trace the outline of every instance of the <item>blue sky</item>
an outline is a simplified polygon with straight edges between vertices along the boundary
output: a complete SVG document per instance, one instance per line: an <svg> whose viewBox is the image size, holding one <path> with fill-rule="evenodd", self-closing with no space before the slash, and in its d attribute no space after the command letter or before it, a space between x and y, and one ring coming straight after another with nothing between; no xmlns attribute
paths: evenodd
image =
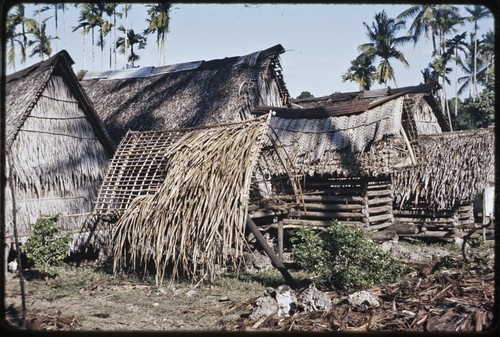
<svg viewBox="0 0 500 337"><path fill-rule="evenodd" d="M270 47L277 44L282 44L286 51L281 57L284 78L292 98L307 90L317 97L337 92L358 91L358 85L352 82L342 82L341 77L358 53L357 46L368 41L363 23L371 24L376 13L385 10L389 17L395 17L410 5L347 5L325 4L263 4L246 6L242 4L176 4L171 12L170 32L167 37L167 64L214 59L247 54ZM431 44L423 38L414 48L412 44L401 49L410 65L407 69L397 61L393 61L398 86L417 85L423 80L420 71L430 62ZM71 33L71 28L66 29L67 40L59 27L58 49L67 49L74 61L73 69L77 71L83 68L83 44L81 32ZM138 31L142 31L146 25L145 20L147 16L144 4L133 4L129 14L128 25ZM157 53L154 35L149 35L147 49L137 51L141 58L136 64L143 66L157 65ZM77 10L69 5L66 14L66 26L73 27L77 25ZM479 21L480 35L493 29L494 19ZM91 70L90 33L87 37L86 69ZM101 70L99 49L95 50L95 70ZM18 63L16 70L40 61L36 56L29 59L27 64L22 66ZM47 22L48 34L55 36L53 20ZM466 30L471 31L473 26L469 24L458 28L460 33ZM30 5L25 13L29 16L34 16L33 12L36 6ZM117 69L124 67L123 56L119 55ZM102 69L109 69L109 56L105 56L105 64ZM462 10L462 15L466 14L463 6L459 6ZM373 90L382 86L374 84ZM52 12L45 12L46 17ZM390 86L396 86L391 81ZM53 47L55 52L55 41Z"/></svg>

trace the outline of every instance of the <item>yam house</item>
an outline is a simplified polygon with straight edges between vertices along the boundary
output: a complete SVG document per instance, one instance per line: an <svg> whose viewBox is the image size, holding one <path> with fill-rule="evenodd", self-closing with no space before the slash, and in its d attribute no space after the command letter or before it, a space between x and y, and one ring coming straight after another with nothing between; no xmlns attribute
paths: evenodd
<svg viewBox="0 0 500 337"><path fill-rule="evenodd" d="M255 105L289 106L289 95L283 79L279 56L285 51L280 44L270 48L243 56L238 56L215 60L190 62L158 67L143 67L123 70L92 72L80 71L77 76L114 141L118 144L128 131L168 130L241 121L252 117L250 113Z"/></svg>
<svg viewBox="0 0 500 337"><path fill-rule="evenodd" d="M347 224L362 226L374 231L386 229L388 234L423 236L437 235L442 237L458 235L457 231L473 225L472 203L488 184L493 170L493 129L473 132L450 132L448 120L439 108L435 98L440 86L430 83L418 86L349 93L340 93L320 98L293 101L294 108L258 107L253 111L257 116L274 110L270 123L273 136L264 144L256 169L256 182L252 191L251 201L254 217L261 217L260 223L271 228L294 228L306 223L319 228L328 226L333 218ZM431 234L432 230L442 231L438 234Z"/></svg>
<svg viewBox="0 0 500 337"><path fill-rule="evenodd" d="M114 147L91 103L78 81L71 67L74 62L66 51L61 51L47 60L5 77L5 175L7 179L4 192L6 249L10 249L13 239L13 224L16 223L21 241L25 241L30 234L30 227L39 217L60 215L59 224L65 232L74 234L73 249L86 237L79 235L93 225L91 213L94 200L106 172L108 162L114 151Z"/></svg>

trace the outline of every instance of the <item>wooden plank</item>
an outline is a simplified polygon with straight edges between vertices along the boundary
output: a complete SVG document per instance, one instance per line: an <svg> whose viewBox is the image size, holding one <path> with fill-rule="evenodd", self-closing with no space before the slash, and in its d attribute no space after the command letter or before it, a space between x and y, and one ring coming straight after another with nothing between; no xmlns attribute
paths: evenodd
<svg viewBox="0 0 500 337"><path fill-rule="evenodd" d="M369 215L381 213L391 212L393 208L391 203L391 205L380 206L376 207L369 207L367 210Z"/></svg>
<svg viewBox="0 0 500 337"><path fill-rule="evenodd" d="M383 197L379 198L367 199L367 204L368 206L381 204L385 204L389 203L392 205L393 198L391 197Z"/></svg>
<svg viewBox="0 0 500 337"><path fill-rule="evenodd" d="M391 196L392 195L392 191L390 190L368 190L370 191L366 191L366 196L371 197L387 196Z"/></svg>
<svg viewBox="0 0 500 337"><path fill-rule="evenodd" d="M392 225L393 222L392 221L388 221L381 224L373 225L369 225L367 229L370 230L378 230L386 228Z"/></svg>
<svg viewBox="0 0 500 337"><path fill-rule="evenodd" d="M305 206L307 210L307 211L320 210L352 210L361 211L362 207L363 207L362 204L337 204L315 203L306 203ZM300 203L298 206L301 207Z"/></svg>
<svg viewBox="0 0 500 337"><path fill-rule="evenodd" d="M358 212L329 212L307 211L308 212L301 211L292 211L291 213L290 211L290 216L295 217L299 217L332 218L361 218L365 216L362 213Z"/></svg>
<svg viewBox="0 0 500 337"><path fill-rule="evenodd" d="M328 227L332 225L332 221L320 220L298 219L283 219L284 226L285 230L287 228L297 228L301 226L302 225L311 225L319 227ZM365 227L365 226L362 222L358 221L339 221L343 224L348 225L358 226L361 227Z"/></svg>
<svg viewBox="0 0 500 337"><path fill-rule="evenodd" d="M408 234L416 234L420 231L419 230L418 226L412 223L394 223L387 229L394 230L399 234L401 233Z"/></svg>
<svg viewBox="0 0 500 337"><path fill-rule="evenodd" d="M278 228L277 234L278 232L278 257L280 261L283 261L284 240L284 236L283 221L281 220L277 222Z"/></svg>
<svg viewBox="0 0 500 337"><path fill-rule="evenodd" d="M368 219L369 223L380 221L384 220L393 219L393 215L389 213L390 214L384 214L373 216L369 216ZM372 227L374 226L369 226Z"/></svg>

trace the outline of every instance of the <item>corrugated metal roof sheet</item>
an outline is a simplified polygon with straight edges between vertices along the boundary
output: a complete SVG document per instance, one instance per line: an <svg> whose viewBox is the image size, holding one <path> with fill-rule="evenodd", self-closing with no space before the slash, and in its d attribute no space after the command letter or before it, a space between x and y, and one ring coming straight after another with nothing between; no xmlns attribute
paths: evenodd
<svg viewBox="0 0 500 337"><path fill-rule="evenodd" d="M137 68L127 69L121 70L117 70L113 71L108 75L107 79L111 80L118 79L140 78L147 77L151 74L151 72L154 67L141 67Z"/></svg>

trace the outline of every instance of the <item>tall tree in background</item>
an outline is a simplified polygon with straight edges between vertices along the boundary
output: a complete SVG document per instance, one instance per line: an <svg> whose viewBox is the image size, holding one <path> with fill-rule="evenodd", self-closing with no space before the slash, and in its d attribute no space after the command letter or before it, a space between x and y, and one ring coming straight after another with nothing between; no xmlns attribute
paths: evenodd
<svg viewBox="0 0 500 337"><path fill-rule="evenodd" d="M14 11L9 12L6 18L6 41L9 45L7 53L8 66L12 66L15 72L16 66L15 61L17 57L16 45L19 47L22 65L26 62L26 53L28 46L28 37L27 35L28 31L32 31L36 28L36 24L35 20L25 17L25 9L24 5L20 4L14 7ZM20 26L20 32L17 31Z"/></svg>
<svg viewBox="0 0 500 337"><path fill-rule="evenodd" d="M454 106L455 110L455 116L457 115L458 111L457 112L458 106L458 70L459 66L462 62L462 58L459 56L464 55L466 58L467 52L465 38L467 33L465 32L454 37L455 38L450 39L446 42L446 46L449 54L453 54L454 55L453 59L455 63L455 67L454 71L455 75L454 83L455 87L455 102Z"/></svg>
<svg viewBox="0 0 500 337"><path fill-rule="evenodd" d="M86 36L90 30L88 18L88 13L89 11L88 4L81 4L80 7L79 15L78 20L78 25L73 27L71 28L73 28L72 32L74 32L80 29L82 30L83 41L82 45L83 49L83 69L86 69ZM76 4L73 6L77 7L80 5Z"/></svg>
<svg viewBox="0 0 500 337"><path fill-rule="evenodd" d="M127 52L127 46L130 46L130 56L128 56L127 61L131 63L131 67L134 68L135 66L135 61L139 60L139 55L135 54L134 49L134 45L138 44L138 49L145 49L147 39L143 35L135 33L133 29L128 29L126 37L122 37L118 38L116 43L116 47L119 48L120 52L125 53ZM117 29L125 33L125 27L121 26Z"/></svg>
<svg viewBox="0 0 500 337"><path fill-rule="evenodd" d="M358 46L358 50L372 62L378 57L380 60L376 68L375 79L381 84L387 85L388 81L393 80L397 88L394 70L390 62L393 58L399 61L409 68L409 65L402 52L396 48L415 39L409 35L398 37L396 36L397 32L404 27L404 21L392 19L388 17L385 11L376 14L373 22L371 26L363 23L367 31L367 35L370 42Z"/></svg>
<svg viewBox="0 0 500 337"><path fill-rule="evenodd" d="M478 21L491 16L491 12L485 7L479 5L475 5L471 7L466 7L466 11L471 15L466 19L474 23L474 41L473 58L474 62L473 75L473 84L472 82L473 88L472 92L473 94L473 98L474 100L478 93L477 90L477 66L478 38L477 40Z"/></svg>
<svg viewBox="0 0 500 337"><path fill-rule="evenodd" d="M114 69L116 69L117 58L116 55L116 20L117 16L121 18L121 13L117 11L118 3L105 3L104 8L105 13L108 15L109 19L108 24L106 28L109 30L112 28L112 33L109 38L110 39L109 44L109 68L112 69L112 61L114 58ZM112 24L111 22L112 19Z"/></svg>
<svg viewBox="0 0 500 337"><path fill-rule="evenodd" d="M347 70L342 76L343 82L350 81L356 82L359 86L359 91L369 90L373 82L376 70L375 66L373 66L371 59L365 55L362 54L355 59L356 60L351 61L351 66Z"/></svg>
<svg viewBox="0 0 500 337"><path fill-rule="evenodd" d="M28 40L28 46L32 48L30 56L31 57L38 54L43 62L45 56L51 57L52 49L50 42L55 38L46 34L46 24L47 18L36 26L30 32L33 39Z"/></svg>
<svg viewBox="0 0 500 337"><path fill-rule="evenodd" d="M432 40L433 48L433 54L437 54L436 38L435 40L436 34L434 30L433 24L435 20L435 14L438 8L438 5L416 5L411 7L399 14L396 18L402 20L406 20L410 18L414 18L412 23L408 31L414 38L414 43L417 43L423 35L427 38L429 38Z"/></svg>
<svg viewBox="0 0 500 337"><path fill-rule="evenodd" d="M123 28L124 34L124 46L123 44L124 52L123 51L124 59L124 66L125 68L127 64L128 44L128 38L127 40L128 32L128 21L127 23L128 13L131 8L133 6L129 4L125 4L123 5L124 17L124 30ZM116 45L118 45L117 43L116 41Z"/></svg>
<svg viewBox="0 0 500 337"><path fill-rule="evenodd" d="M170 15L170 11L173 4L169 2L163 3L158 3L154 5L145 5L148 9L147 12L149 16L146 20L148 27L144 30L144 34L152 34L156 33L156 37L158 60L158 65L166 65L166 36L169 31Z"/></svg>
<svg viewBox="0 0 500 337"><path fill-rule="evenodd" d="M56 3L52 4L47 4L40 7L39 9L35 10L35 14L43 12L54 9L54 15L55 39L55 50L57 53L58 49L58 45L57 40L59 39L58 26L59 21L58 18L58 14L59 10L63 10L63 14L64 13L66 5L67 4L61 3Z"/></svg>

